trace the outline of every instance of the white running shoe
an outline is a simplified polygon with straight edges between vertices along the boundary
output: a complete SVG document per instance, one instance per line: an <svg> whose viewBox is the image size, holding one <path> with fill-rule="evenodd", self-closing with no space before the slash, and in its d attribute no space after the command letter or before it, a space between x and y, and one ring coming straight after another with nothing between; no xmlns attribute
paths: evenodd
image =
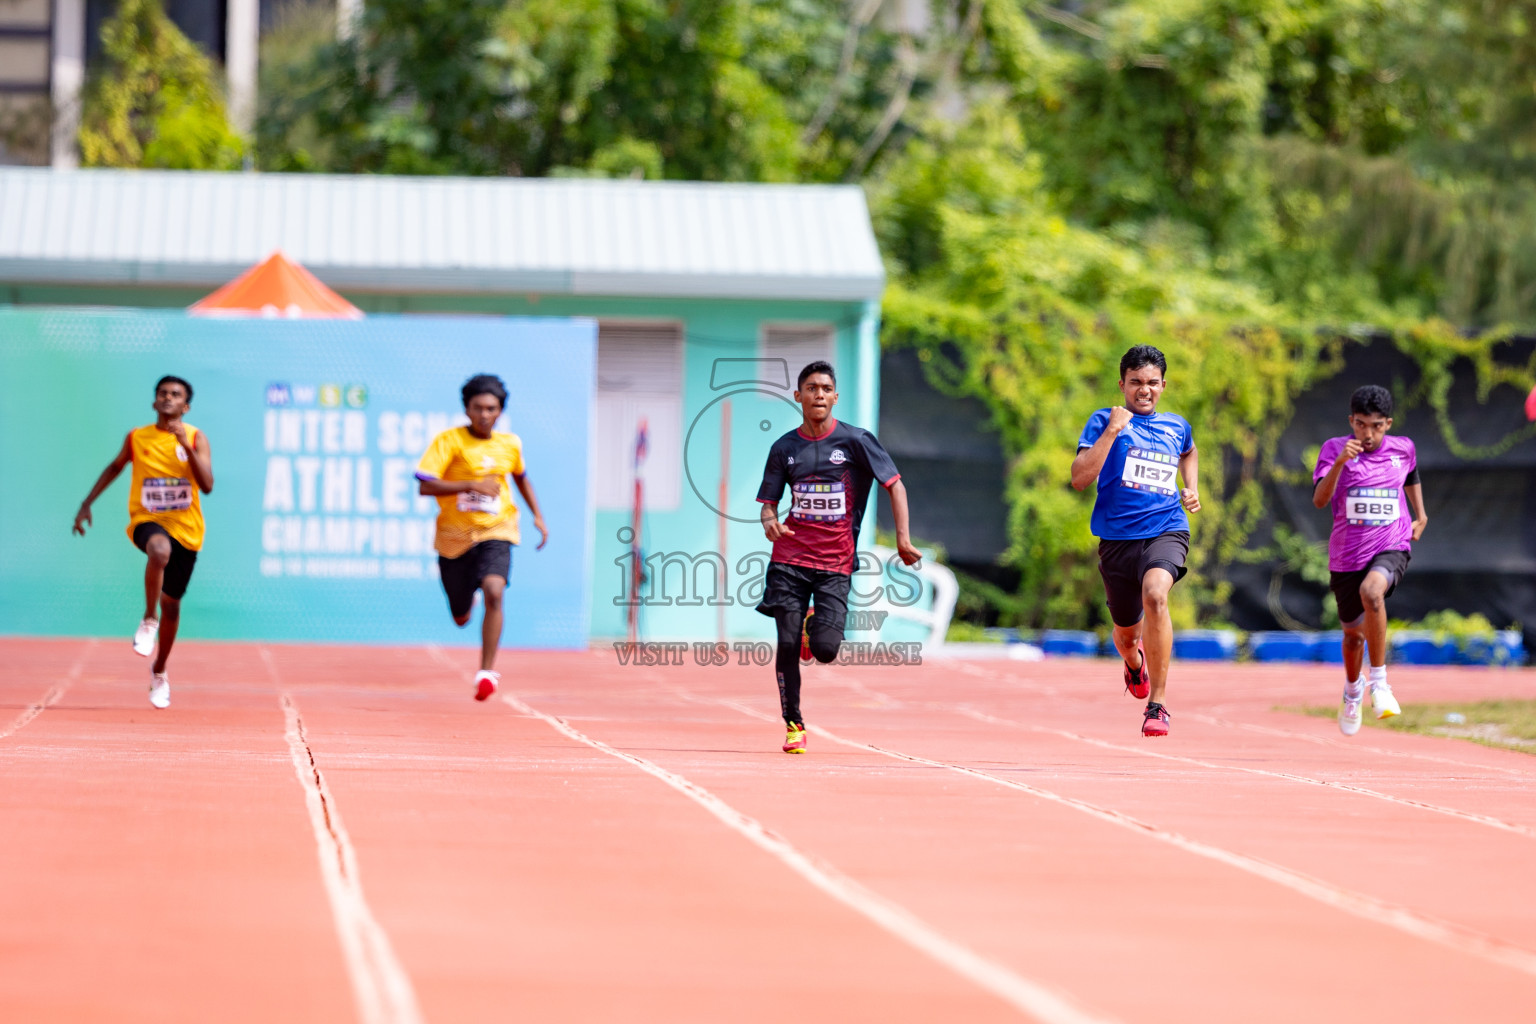
<svg viewBox="0 0 1536 1024"><path fill-rule="evenodd" d="M167 673L152 673L152 682L149 693L150 703L155 707L161 709L167 708L170 703L170 687Z"/></svg>
<svg viewBox="0 0 1536 1024"><path fill-rule="evenodd" d="M1371 692L1372 704L1378 719L1387 719L1401 714L1401 708L1389 685L1385 683L1371 685Z"/></svg>
<svg viewBox="0 0 1536 1024"><path fill-rule="evenodd" d="M148 656L153 653L160 623L158 619L146 618L141 621L135 633L132 643L133 652L141 656Z"/></svg>
<svg viewBox="0 0 1536 1024"><path fill-rule="evenodd" d="M1362 726L1362 706L1365 694L1361 693L1352 699L1346 692L1342 699L1338 716L1338 723L1341 733L1347 736L1355 735Z"/></svg>

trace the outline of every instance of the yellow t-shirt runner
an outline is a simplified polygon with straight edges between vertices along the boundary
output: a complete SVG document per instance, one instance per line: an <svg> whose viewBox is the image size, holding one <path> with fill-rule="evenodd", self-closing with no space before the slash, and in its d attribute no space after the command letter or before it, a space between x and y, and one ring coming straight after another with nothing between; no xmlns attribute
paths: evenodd
<svg viewBox="0 0 1536 1024"><path fill-rule="evenodd" d="M458 558L476 544L488 540L504 540L516 545L520 541L519 510L512 497L507 478L508 474L521 475L525 472L521 439L516 434L495 432L487 439L478 438L466 426L454 428L437 435L421 457L416 474L417 478L459 481L495 476L500 480L499 493L494 496L468 492L437 496L440 509L436 526L436 550L445 558Z"/></svg>
<svg viewBox="0 0 1536 1024"><path fill-rule="evenodd" d="M199 551L203 544L205 528L200 502L200 493L189 464L190 454L172 433L150 424L133 430L128 436L132 462L132 475L128 500L129 520L126 532L131 539L137 526L144 523L157 523L178 543L192 551ZM184 423L188 440L195 446L198 432L197 428Z"/></svg>

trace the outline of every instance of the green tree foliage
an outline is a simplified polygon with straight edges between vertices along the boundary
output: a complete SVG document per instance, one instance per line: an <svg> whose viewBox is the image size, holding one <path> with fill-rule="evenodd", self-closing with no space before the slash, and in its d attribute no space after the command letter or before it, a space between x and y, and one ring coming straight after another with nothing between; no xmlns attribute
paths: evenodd
<svg viewBox="0 0 1536 1024"><path fill-rule="evenodd" d="M113 17L102 28L104 57L87 78L82 100L82 119L79 139L82 161L87 166L141 167L224 170L240 167L245 144L229 126L213 63L173 25L158 0L121 0Z"/></svg>
<svg viewBox="0 0 1536 1024"><path fill-rule="evenodd" d="M1092 499L1067 485L1078 430L1091 411L1113 400L1118 357L1130 344L1157 343L1171 359L1165 406L1190 418L1201 449L1203 504L1191 557L1196 574L1175 592L1182 623L1224 615L1226 566L1240 560L1311 578L1316 560L1292 534L1268 535L1263 488L1304 473L1274 460L1297 395L1339 369L1343 347L1386 333L1423 371L1404 407L1427 409L1454 452L1475 460L1531 439L1535 427L1477 447L1460 442L1449 407L1452 366L1471 362L1483 401L1504 400L1536 381L1536 365L1502 363L1500 342L1536 315L1536 0L933 0L923 5L873 0L370 0L354 38L338 44L322 18L274 34L265 45L258 160L266 168L381 172L621 176L735 180L859 181L865 185L890 274L883 343L915 350L935 387L984 401L1009 457L1009 548L1001 557L1022 582L1011 592L978 581L966 592L999 619L1026 626L1088 626L1102 621L1088 522Z"/></svg>

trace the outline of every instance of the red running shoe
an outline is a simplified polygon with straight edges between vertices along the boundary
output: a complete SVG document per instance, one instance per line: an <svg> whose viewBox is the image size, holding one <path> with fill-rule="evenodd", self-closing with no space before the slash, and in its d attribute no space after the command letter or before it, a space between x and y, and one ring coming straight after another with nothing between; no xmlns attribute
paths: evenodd
<svg viewBox="0 0 1536 1024"><path fill-rule="evenodd" d="M815 614L814 607L809 609L802 625L802 634L799 658L804 663L808 663L814 659L810 649L808 635L808 628L809 618Z"/></svg>
<svg viewBox="0 0 1536 1024"><path fill-rule="evenodd" d="M796 754L802 754L806 752L806 732L802 723L787 723L786 740L782 748L785 753Z"/></svg>
<svg viewBox="0 0 1536 1024"><path fill-rule="evenodd" d="M480 701L485 701L496 692L499 681L499 674L493 671L483 670L477 673L475 681L476 685L475 700Z"/></svg>
<svg viewBox="0 0 1536 1024"><path fill-rule="evenodd" d="M1135 699L1146 699L1150 692L1150 683L1147 671L1145 654L1140 640L1138 640L1137 650L1141 657L1140 667L1134 669L1126 662L1124 669L1124 680L1126 689Z"/></svg>
<svg viewBox="0 0 1536 1024"><path fill-rule="evenodd" d="M1167 736L1169 729L1170 714L1162 704L1155 702L1149 702L1145 708L1142 735L1146 737Z"/></svg>

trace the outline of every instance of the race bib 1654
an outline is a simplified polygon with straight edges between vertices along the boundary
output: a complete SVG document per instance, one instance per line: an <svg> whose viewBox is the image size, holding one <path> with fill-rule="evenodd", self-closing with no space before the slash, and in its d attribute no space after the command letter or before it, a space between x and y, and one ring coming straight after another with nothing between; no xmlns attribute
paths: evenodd
<svg viewBox="0 0 1536 1024"><path fill-rule="evenodd" d="M146 512L165 512L185 510L191 508L192 498L192 487L190 481L177 478L147 478L142 480L140 502Z"/></svg>

